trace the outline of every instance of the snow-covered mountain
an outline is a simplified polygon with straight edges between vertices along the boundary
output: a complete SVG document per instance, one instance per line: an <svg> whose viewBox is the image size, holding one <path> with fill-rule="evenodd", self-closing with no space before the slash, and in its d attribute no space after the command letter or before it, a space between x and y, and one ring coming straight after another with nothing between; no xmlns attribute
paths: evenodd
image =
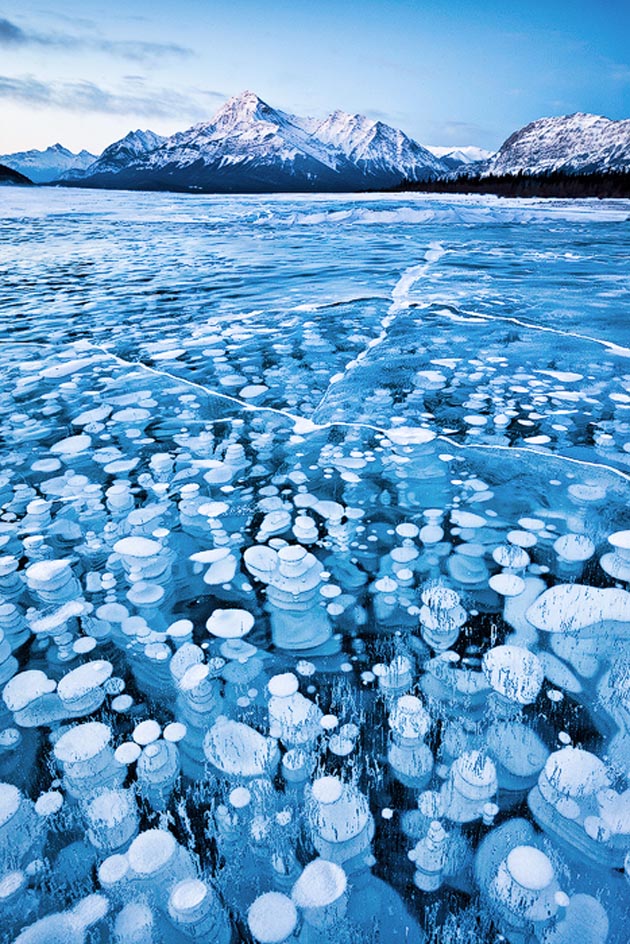
<svg viewBox="0 0 630 944"><path fill-rule="evenodd" d="M411 139L400 130L358 114L353 115L337 110L313 128L312 135L320 141L341 151L351 161L368 174L383 173L412 180L422 179L442 173L444 169L443 163L426 149Z"/></svg>
<svg viewBox="0 0 630 944"><path fill-rule="evenodd" d="M71 170L83 170L96 159L95 155L85 150L74 153L58 143L43 150L34 149L0 156L0 163L26 176L36 183L43 183L58 179L62 175Z"/></svg>
<svg viewBox="0 0 630 944"><path fill-rule="evenodd" d="M452 169L478 163L489 159L493 156L495 152L475 146L448 147L448 146L427 146L427 149L445 164Z"/></svg>
<svg viewBox="0 0 630 944"><path fill-rule="evenodd" d="M327 191L352 191L391 188L405 180L457 179L522 173L535 175L557 170L572 174L630 169L630 120L614 121L598 116L584 114L538 119L510 136L496 154L474 146L424 148L399 130L367 117L336 111L323 120L296 116L274 108L249 91L229 99L211 119L165 138L150 131L133 131L104 150L100 156L83 168L74 167L59 176L65 185L134 189L218 192Z"/></svg>
<svg viewBox="0 0 630 944"><path fill-rule="evenodd" d="M156 170L175 165L183 169L199 164L218 170L243 165L251 169L283 165L288 170L300 160L320 164L329 171L335 170L338 164L337 156L324 146L303 128L294 117L272 108L249 91L228 100L210 121L199 123L166 139L161 147L147 158L147 165Z"/></svg>
<svg viewBox="0 0 630 944"><path fill-rule="evenodd" d="M145 158L148 153L159 147L165 142L166 138L149 130L137 130L128 133L125 137L111 144L97 157L93 156L91 161L82 168L73 168L63 175L58 175L65 179L84 178L95 173L116 173L129 167Z"/></svg>
<svg viewBox="0 0 630 944"><path fill-rule="evenodd" d="M534 175L554 171L570 173L588 173L630 169L630 119L614 120L591 114L577 113L566 116L539 119L518 130L507 139L493 158L489 162L485 174L503 175L522 173Z"/></svg>
<svg viewBox="0 0 630 944"><path fill-rule="evenodd" d="M323 121L297 117L273 108L252 92L245 92L228 100L211 119L164 139L149 132L135 132L108 148L83 174L65 177L66 184L134 189L163 189L217 192L328 191L373 189L392 186L407 178L416 180L436 176L447 169L440 160L400 131L362 116L335 112Z"/></svg>

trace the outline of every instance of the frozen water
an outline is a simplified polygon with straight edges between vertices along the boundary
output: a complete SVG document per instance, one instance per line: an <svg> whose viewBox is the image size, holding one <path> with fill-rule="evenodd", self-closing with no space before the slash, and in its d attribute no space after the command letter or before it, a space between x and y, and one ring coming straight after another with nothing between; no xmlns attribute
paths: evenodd
<svg viewBox="0 0 630 944"><path fill-rule="evenodd" d="M185 941L450 944L626 944L630 915L630 388L629 203L393 195L226 197L5 188L0 195L3 369L0 387L0 942L181 944Z"/></svg>

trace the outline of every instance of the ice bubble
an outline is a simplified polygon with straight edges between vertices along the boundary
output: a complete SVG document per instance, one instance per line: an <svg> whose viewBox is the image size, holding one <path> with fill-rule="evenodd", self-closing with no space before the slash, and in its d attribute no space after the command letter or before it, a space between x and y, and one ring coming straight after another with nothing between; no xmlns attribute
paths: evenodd
<svg viewBox="0 0 630 944"><path fill-rule="evenodd" d="M87 722L68 729L55 741L54 751L56 758L64 764L75 764L97 756L109 743L111 739L111 731L108 725L101 722Z"/></svg>
<svg viewBox="0 0 630 944"><path fill-rule="evenodd" d="M91 437L85 434L80 434L69 437L63 439L51 446L50 451L53 455L58 455L64 458L71 458L85 452L91 447L92 441Z"/></svg>
<svg viewBox="0 0 630 944"><path fill-rule="evenodd" d="M141 746L133 742L124 742L115 749L115 759L121 764L127 766L136 762L142 752Z"/></svg>
<svg viewBox="0 0 630 944"><path fill-rule="evenodd" d="M577 893L569 898L568 904L560 902L560 907L567 907L564 916L544 929L541 940L545 944L597 944L604 944L608 940L609 926L609 919L603 906L595 897L582 893Z"/></svg>
<svg viewBox="0 0 630 944"><path fill-rule="evenodd" d="M163 732L163 736L165 740L175 743L179 742L186 736L187 730L186 725L179 722L173 722L166 725Z"/></svg>
<svg viewBox="0 0 630 944"><path fill-rule="evenodd" d="M298 678L292 673L286 673L274 676L269 680L268 687L269 691L272 696L283 698L284 697L289 697L298 691Z"/></svg>
<svg viewBox="0 0 630 944"><path fill-rule="evenodd" d="M592 795L609 786L610 782L605 764L595 755L580 748L568 746L550 754L539 780L539 788L544 797L554 804L561 795L578 799Z"/></svg>
<svg viewBox="0 0 630 944"><path fill-rule="evenodd" d="M506 862L511 876L524 888L535 891L541 890L547 887L553 879L554 875L553 867L547 855L535 847L522 845L514 848L509 852Z"/></svg>
<svg viewBox="0 0 630 944"><path fill-rule="evenodd" d="M613 622L630 623L630 593L624 590L615 588L603 588L574 584L560 584L547 589L527 611L526 617L535 628L551 633L575 634L590 628Z"/></svg>
<svg viewBox="0 0 630 944"><path fill-rule="evenodd" d="M581 563L590 559L593 555L595 551L595 547L593 543L586 535L569 533L556 539L553 545L555 552L561 560L571 563Z"/></svg>
<svg viewBox="0 0 630 944"><path fill-rule="evenodd" d="M12 784L4 783L0 783L0 826L3 826L11 820L20 807L21 799L20 791Z"/></svg>
<svg viewBox="0 0 630 944"><path fill-rule="evenodd" d="M502 597L516 597L524 591L525 587L525 581L516 574L505 573L495 574L488 580L488 586Z"/></svg>
<svg viewBox="0 0 630 944"><path fill-rule="evenodd" d="M331 804L337 802L343 794L343 787L342 783L337 777L331 776L324 776L315 780L312 786L312 792L315 799L322 804Z"/></svg>
<svg viewBox="0 0 630 944"><path fill-rule="evenodd" d="M73 710L89 707L98 707L104 696L104 692L94 696L94 690L99 688L111 676L113 669L112 664L105 660L96 660L85 663L68 673L60 680L57 688L58 694L65 706Z"/></svg>
<svg viewBox="0 0 630 944"><path fill-rule="evenodd" d="M345 893L347 886L347 879L346 874L342 867L333 862L318 858L308 864L293 887L291 896L296 906L302 909L322 908L335 902Z"/></svg>
<svg viewBox="0 0 630 944"><path fill-rule="evenodd" d="M111 706L114 711L118 713L125 713L131 708L134 703L134 699L129 694L124 694L116 697L111 701Z"/></svg>
<svg viewBox="0 0 630 944"><path fill-rule="evenodd" d="M124 558L143 560L153 557L162 551L162 545L157 541L140 536L124 537L115 543L113 548L115 552Z"/></svg>
<svg viewBox="0 0 630 944"><path fill-rule="evenodd" d="M130 867L138 876L149 876L160 871L172 861L177 849L177 842L171 833L163 829L156 828L147 830L139 834L132 842L127 853Z"/></svg>
<svg viewBox="0 0 630 944"><path fill-rule="evenodd" d="M495 691L512 701L524 705L534 703L544 680L543 668L537 656L526 649L516 646L507 645L494 647L485 654L482 661L483 670L490 684Z"/></svg>
<svg viewBox="0 0 630 944"><path fill-rule="evenodd" d="M603 570L615 579L630 583L630 531L625 530L612 533L608 538L608 543L614 548L613 552L602 555L600 559L600 564Z"/></svg>
<svg viewBox="0 0 630 944"><path fill-rule="evenodd" d="M60 559L58 560L44 560L31 564L26 570L26 578L29 585L33 590L46 589L58 586L67 579L70 569L71 561L67 559Z"/></svg>
<svg viewBox="0 0 630 944"><path fill-rule="evenodd" d="M160 738L161 734L161 727L155 720L149 719L140 723L135 727L132 735L135 742L142 747L152 743Z"/></svg>
<svg viewBox="0 0 630 944"><path fill-rule="evenodd" d="M423 445L433 441L436 437L436 432L423 427L400 426L386 431L386 435L391 442L397 445Z"/></svg>
<svg viewBox="0 0 630 944"><path fill-rule="evenodd" d="M267 892L257 898L249 908L247 915L249 929L254 939L260 944L281 944L293 935L298 922L298 914L295 906L289 897L278 892Z"/></svg>
<svg viewBox="0 0 630 944"><path fill-rule="evenodd" d="M35 804L35 811L41 816L46 817L59 811L63 804L63 793L54 790L40 795Z"/></svg>
<svg viewBox="0 0 630 944"><path fill-rule="evenodd" d="M206 628L211 635L221 638L227 639L243 637L249 633L253 627L254 623L254 617L250 612L240 609L219 609L214 611L206 623Z"/></svg>
<svg viewBox="0 0 630 944"><path fill-rule="evenodd" d="M207 733L204 740L204 753L208 761L221 772L229 776L261 777L273 770L279 759L279 755L275 739L266 737L244 723L233 721L220 715Z"/></svg>
<svg viewBox="0 0 630 944"><path fill-rule="evenodd" d="M137 902L130 902L123 907L116 917L114 925L115 944L154 944L155 938L154 932L155 928L155 922L153 912L147 903L139 901Z"/></svg>
<svg viewBox="0 0 630 944"><path fill-rule="evenodd" d="M22 710L35 700L54 691L56 687L56 683L40 670L30 669L16 675L5 685L2 695L3 700L8 709L14 713Z"/></svg>
<svg viewBox="0 0 630 944"><path fill-rule="evenodd" d="M389 716L389 726L401 737L407 739L423 738L429 730L430 722L430 716L417 697L410 695L404 695L398 698Z"/></svg>

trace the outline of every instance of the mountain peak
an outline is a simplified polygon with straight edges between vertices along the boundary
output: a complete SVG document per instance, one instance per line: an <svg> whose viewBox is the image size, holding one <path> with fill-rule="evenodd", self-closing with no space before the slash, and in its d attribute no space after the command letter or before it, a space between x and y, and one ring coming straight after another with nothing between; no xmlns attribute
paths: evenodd
<svg viewBox="0 0 630 944"><path fill-rule="evenodd" d="M228 99L228 103L233 102L233 103L250 104L256 105L261 104L266 104L253 90L245 90L244 91L235 95Z"/></svg>
<svg viewBox="0 0 630 944"><path fill-rule="evenodd" d="M230 98L222 105L213 118L213 122L220 121L225 118L243 118L247 119L256 118L264 118L265 114L270 114L275 111L255 93L250 90L246 90L241 93Z"/></svg>

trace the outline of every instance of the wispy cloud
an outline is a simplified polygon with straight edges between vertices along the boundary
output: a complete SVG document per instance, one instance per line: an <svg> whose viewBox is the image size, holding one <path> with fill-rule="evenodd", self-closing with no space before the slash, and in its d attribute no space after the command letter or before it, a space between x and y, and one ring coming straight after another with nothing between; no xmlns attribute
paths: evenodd
<svg viewBox="0 0 630 944"><path fill-rule="evenodd" d="M55 48L68 51L77 51L88 50L102 52L133 61L143 61L160 58L166 55L181 58L187 58L194 55L193 50L174 43L160 43L132 40L114 40L104 37L55 31L44 33L23 29L13 22L4 18L0 18L0 47L9 48L24 47Z"/></svg>
<svg viewBox="0 0 630 944"><path fill-rule="evenodd" d="M27 41L26 35L23 30L13 23L6 19L0 17L0 46L12 46L25 44Z"/></svg>
<svg viewBox="0 0 630 944"><path fill-rule="evenodd" d="M216 102L226 97L222 92L198 89L183 92L146 85L141 77L136 77L120 90L111 90L87 81L68 83L43 81L31 75L16 77L0 75L0 100L10 100L27 104L32 107L55 108L69 111L188 119L199 120L208 117L210 102Z"/></svg>

